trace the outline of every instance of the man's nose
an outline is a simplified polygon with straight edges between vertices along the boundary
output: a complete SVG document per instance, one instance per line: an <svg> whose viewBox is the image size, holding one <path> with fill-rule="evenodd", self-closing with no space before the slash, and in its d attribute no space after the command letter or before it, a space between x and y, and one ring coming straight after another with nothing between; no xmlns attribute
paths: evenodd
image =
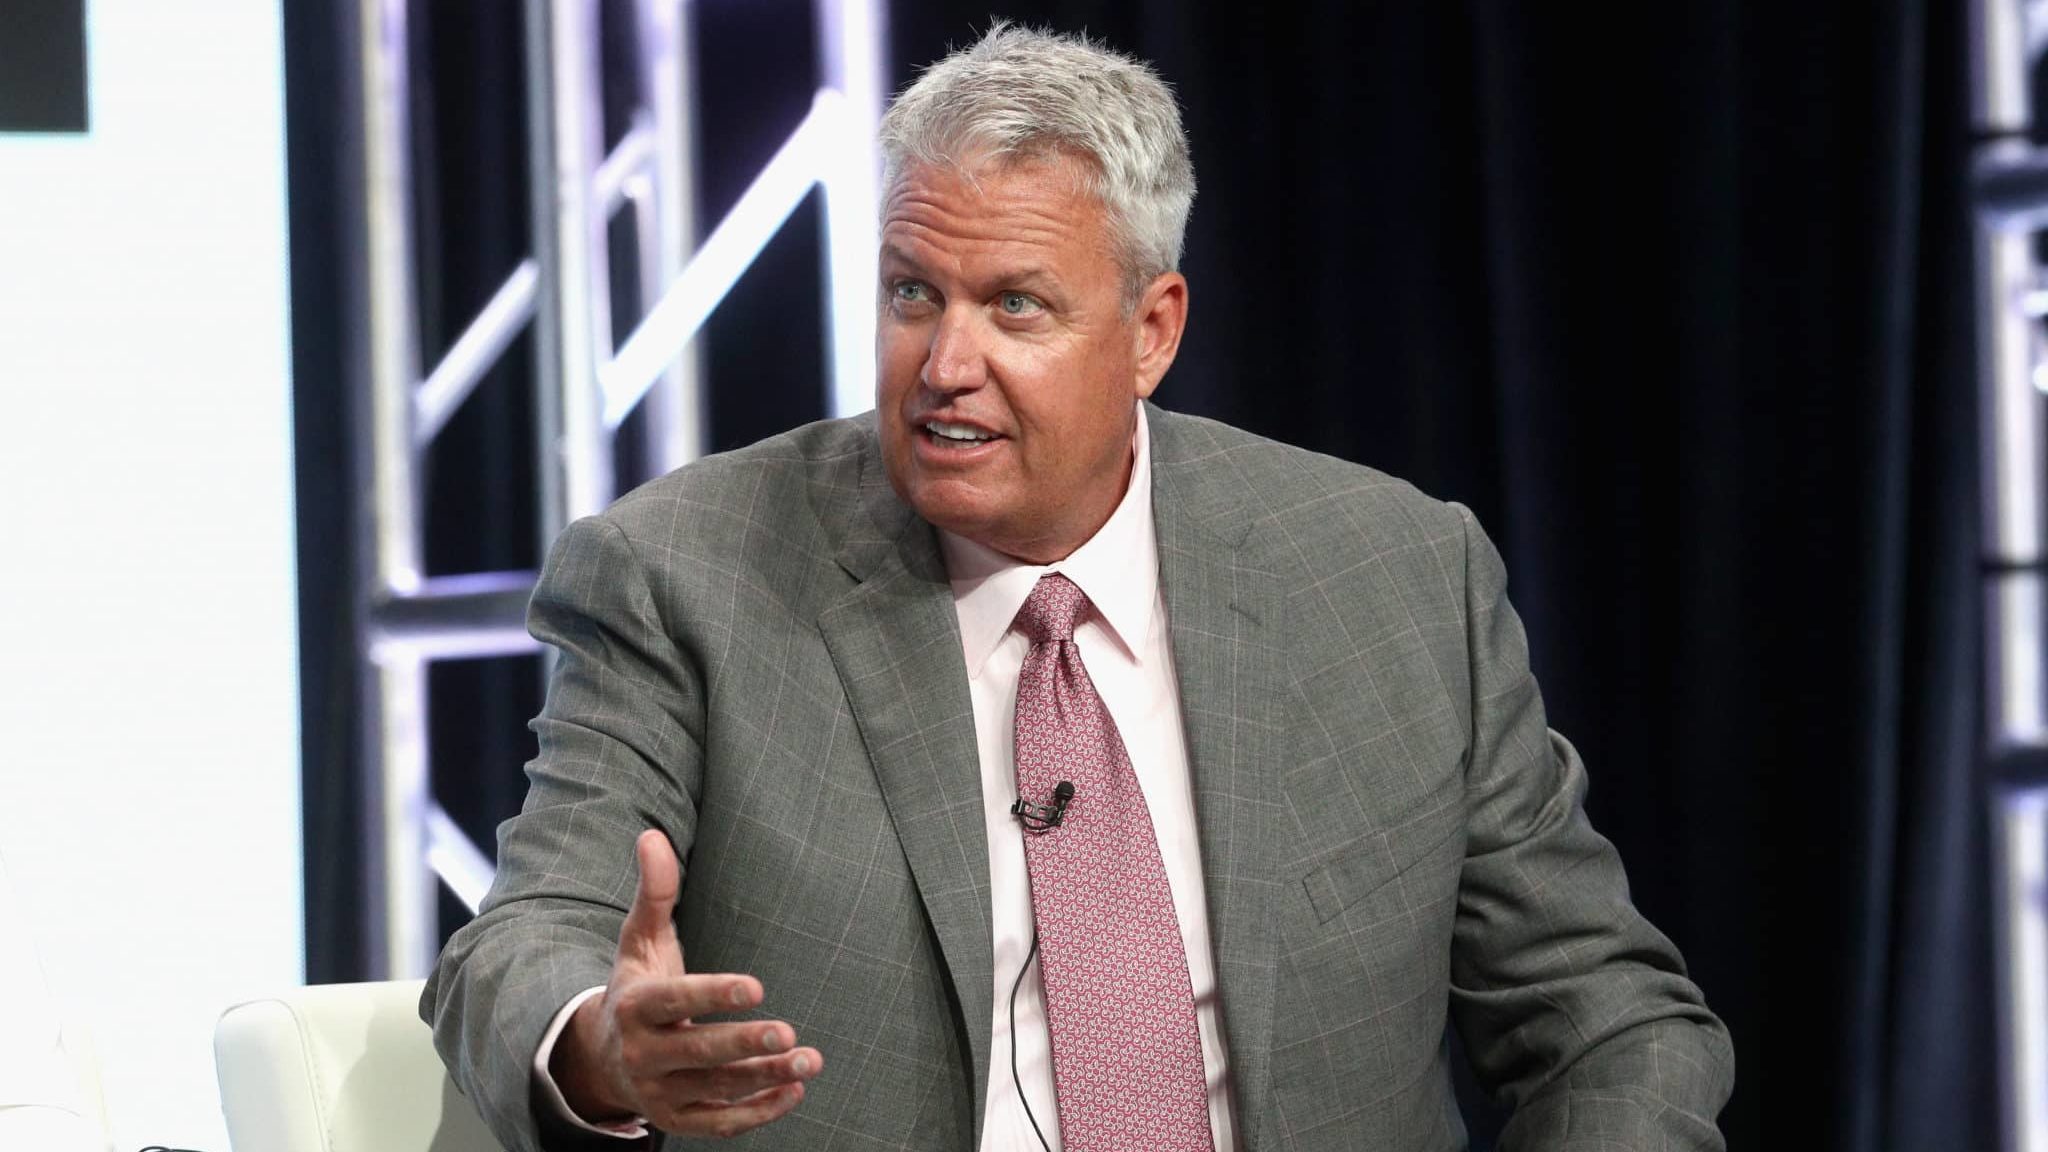
<svg viewBox="0 0 2048 1152"><path fill-rule="evenodd" d="M923 384L933 392L948 393L979 388L986 380L986 356L982 341L971 317L949 308L934 332L920 378Z"/></svg>

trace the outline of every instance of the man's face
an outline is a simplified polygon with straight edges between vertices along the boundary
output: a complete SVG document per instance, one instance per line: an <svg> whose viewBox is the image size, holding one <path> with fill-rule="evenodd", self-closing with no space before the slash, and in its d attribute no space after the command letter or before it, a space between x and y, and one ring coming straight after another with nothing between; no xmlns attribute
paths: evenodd
<svg viewBox="0 0 2048 1152"><path fill-rule="evenodd" d="M1128 317L1123 306L1123 281L1100 201L1082 189L1066 161L1049 160L980 167L971 182L956 171L926 166L909 168L891 190L883 209L877 405L884 459L893 488L927 521L1021 559L1041 563L1062 558L1093 534L1114 510L1128 483L1137 399L1149 396L1173 359L1185 317L1186 281L1172 272L1154 279Z"/></svg>

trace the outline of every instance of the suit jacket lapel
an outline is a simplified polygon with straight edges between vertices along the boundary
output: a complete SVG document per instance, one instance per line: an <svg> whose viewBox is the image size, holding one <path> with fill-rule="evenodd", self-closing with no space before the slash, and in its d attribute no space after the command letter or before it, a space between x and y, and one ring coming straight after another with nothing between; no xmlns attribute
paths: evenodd
<svg viewBox="0 0 2048 1152"><path fill-rule="evenodd" d="M964 1019L977 1143L984 1112L993 1006L989 869L976 737L955 608L934 531L893 496L871 440L862 460L862 499L867 518L843 544L837 559L860 583L821 613L819 626L849 700L908 863L943 954Z"/></svg>
<svg viewBox="0 0 2048 1152"><path fill-rule="evenodd" d="M1271 915L1284 848L1279 776L1283 765L1287 671L1278 643L1284 606L1267 574L1249 561L1242 547L1250 532L1250 517L1202 428L1147 405L1152 434L1154 502L1161 575L1186 730L1213 948L1244 1149L1255 1149L1268 1095L1272 1023L1277 967L1277 939Z"/></svg>

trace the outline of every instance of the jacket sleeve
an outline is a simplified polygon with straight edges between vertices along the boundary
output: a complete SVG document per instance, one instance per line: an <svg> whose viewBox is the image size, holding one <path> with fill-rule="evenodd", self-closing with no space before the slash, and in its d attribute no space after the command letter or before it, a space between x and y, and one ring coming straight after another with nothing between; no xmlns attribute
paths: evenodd
<svg viewBox="0 0 2048 1152"><path fill-rule="evenodd" d="M1469 840L1462 870L1452 958L1452 1014L1481 1082L1515 1109L1499 1143L1503 1152L1724 1149L1716 1118L1733 1088L1733 1055L1726 1028L1707 1008L1673 944L1637 912L1630 900L1622 864L1613 846L1591 827L1584 810L1586 772L1573 746L1548 727L1521 624L1505 597L1505 566L1467 509L1457 506L1466 541L1465 606L1471 669L1471 744L1466 773Z"/></svg>
<svg viewBox="0 0 2048 1152"><path fill-rule="evenodd" d="M558 652L543 711L533 722L540 753L527 767L529 790L520 814L499 828L497 876L479 914L449 940L425 989L420 1008L451 1075L511 1152L592 1148L612 1152L648 1145L572 1131L552 1118L542 1123L530 1068L551 1018L579 991L607 982L620 929L637 887L634 839L646 828L662 829L685 862L693 840L701 780L702 680L663 620L655 590L624 531L602 516L572 524L554 545L529 607L529 631Z"/></svg>

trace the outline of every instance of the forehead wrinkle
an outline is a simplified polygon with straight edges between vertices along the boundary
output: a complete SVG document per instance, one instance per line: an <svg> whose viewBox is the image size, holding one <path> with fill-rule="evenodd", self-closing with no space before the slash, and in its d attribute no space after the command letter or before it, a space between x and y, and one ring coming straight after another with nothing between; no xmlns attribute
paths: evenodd
<svg viewBox="0 0 2048 1152"><path fill-rule="evenodd" d="M884 221L884 231L897 226L912 228L946 238L971 243L995 243L1018 241L1051 247L1065 235L1067 217L1055 209L1012 204L991 212L960 211L926 198L904 197L912 202L905 204L892 203Z"/></svg>
<svg viewBox="0 0 2048 1152"><path fill-rule="evenodd" d="M959 237L914 221L892 221L884 233L883 255L885 260L893 259L926 271L947 273L962 281L986 281L990 286L1033 278L1058 284L1062 278L1053 271L1059 264L1055 237L1045 230L1033 230L1024 236Z"/></svg>

